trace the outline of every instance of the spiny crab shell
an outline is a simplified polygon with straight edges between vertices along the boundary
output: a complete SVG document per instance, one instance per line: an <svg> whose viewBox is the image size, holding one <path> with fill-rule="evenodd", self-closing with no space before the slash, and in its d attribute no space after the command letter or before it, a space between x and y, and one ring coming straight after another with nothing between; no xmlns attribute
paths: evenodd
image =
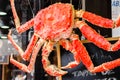
<svg viewBox="0 0 120 80"><path fill-rule="evenodd" d="M70 35L72 31L73 24L74 14L74 10L72 5L70 4L65 4L57 3L55 4L54 4L50 6L45 9L39 11L37 15L35 16L34 21L35 21L34 24L35 24L34 29L36 34L41 38L47 40L59 41L59 39L64 38L68 38Z"/></svg>

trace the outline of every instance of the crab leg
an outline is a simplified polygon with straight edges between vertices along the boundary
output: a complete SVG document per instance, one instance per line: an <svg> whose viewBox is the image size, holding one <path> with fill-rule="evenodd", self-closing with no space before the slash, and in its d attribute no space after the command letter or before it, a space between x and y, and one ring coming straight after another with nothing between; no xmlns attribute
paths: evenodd
<svg viewBox="0 0 120 80"><path fill-rule="evenodd" d="M116 43L112 44L109 42L108 41L107 39L106 39L95 31L95 30L88 26L85 22L79 21L77 21L75 25L78 27L79 27L79 28L82 33L88 40L92 42L99 47L105 50L110 51L118 51L116 50L120 49L120 38Z"/></svg>
<svg viewBox="0 0 120 80"><path fill-rule="evenodd" d="M14 0L10 0L10 2L12 10L13 15L16 28L19 34L20 33L25 32L27 30L31 28L34 24L34 19L29 20L28 22L20 26L20 21L17 14L15 7Z"/></svg>
<svg viewBox="0 0 120 80"><path fill-rule="evenodd" d="M68 40L64 40L64 39L60 41L60 43L66 50L70 50L74 55L74 57L75 61L71 62L67 65L61 68L63 69L76 67L80 62L81 60L83 62L86 67L87 67L89 71L94 73L95 72L99 72L106 71L112 69L113 69L117 66L120 66L120 59L116 59L116 60L105 63L102 64L102 65L95 67L93 67L93 64L90 59L88 54L83 45L80 45L83 43L79 42L78 42L73 38L75 41L71 42L71 44ZM81 46L75 46L75 44L79 45ZM79 48L82 47L84 48Z"/></svg>
<svg viewBox="0 0 120 80"><path fill-rule="evenodd" d="M53 47L54 43L50 41L45 43L43 48L42 51L42 61L43 67L48 74L52 76L61 76L66 74L68 72L66 71L61 70L54 65L51 65L50 61L49 61L48 57L53 49Z"/></svg>
<svg viewBox="0 0 120 80"><path fill-rule="evenodd" d="M111 50L112 51L116 51L120 49L120 37L117 42L112 45Z"/></svg>
<svg viewBox="0 0 120 80"><path fill-rule="evenodd" d="M77 50L73 49L72 43L68 40L64 39L63 39L59 41L60 45L62 45L63 49L64 47L65 49L71 51L74 55L76 52L75 51ZM75 67L80 63L81 59L80 60L79 56L75 58L76 60L72 62L71 62L67 65L63 67L62 68L62 69L73 68Z"/></svg>
<svg viewBox="0 0 120 80"><path fill-rule="evenodd" d="M31 57L29 65L27 67L26 65L19 62L13 59L13 56L11 54L10 61L10 62L20 69L21 70L22 70L29 73L32 71L35 63L36 57L41 47L45 41L41 39L39 39L39 40L35 46L33 52L32 56Z"/></svg>
<svg viewBox="0 0 120 80"><path fill-rule="evenodd" d="M67 40L64 40L64 39L60 41L60 44L67 50L71 51L73 53L75 61L71 62L67 65L61 68L64 68L62 69L67 68L72 68L77 66L80 62L81 61L82 61L84 65L85 65L88 70L92 70L94 67L93 63L92 62L86 49L83 45L81 41L79 39L78 35L73 34L70 39L71 41L71 42Z"/></svg>
<svg viewBox="0 0 120 80"><path fill-rule="evenodd" d="M113 69L118 66L120 66L120 58L117 59L109 62L107 62L102 64L96 67L92 70L90 71L94 73L96 72L100 72L107 71Z"/></svg>
<svg viewBox="0 0 120 80"><path fill-rule="evenodd" d="M106 39L95 31L95 30L88 26L85 22L81 21L77 21L75 24L80 30L85 37L90 41L92 42L99 47L105 50L109 51L111 48L111 44L106 40L108 39Z"/></svg>
<svg viewBox="0 0 120 80"><path fill-rule="evenodd" d="M103 64L96 67L95 68L90 58L88 53L85 48L79 40L80 39L75 36L77 35L72 35L71 40L73 40L71 43L70 41L63 39L61 40L60 43L65 49L71 51L74 55L74 57L75 61L71 62L67 65L61 68L63 69L76 67L80 62L81 60L83 63L89 71L93 73L98 72L106 71L112 69L113 69L117 66L120 66L120 58L109 62L103 63Z"/></svg>
<svg viewBox="0 0 120 80"><path fill-rule="evenodd" d="M39 39L33 50L32 55L31 59L30 57L30 62L28 66L28 68L31 72L32 71L34 66L37 55L42 46L45 42L45 40L41 39Z"/></svg>
<svg viewBox="0 0 120 80"><path fill-rule="evenodd" d="M120 15L116 21L110 20L112 19L104 18L102 17L94 14L86 11L80 10L81 11L76 11L76 17L81 17L88 21L89 22L96 25L101 26L99 27L110 28L119 27L120 25Z"/></svg>
<svg viewBox="0 0 120 80"><path fill-rule="evenodd" d="M13 60L13 55L11 55L10 59L10 63L11 63L17 67L21 70L25 72L30 73L30 72L25 64L23 64L19 62L14 59Z"/></svg>
<svg viewBox="0 0 120 80"><path fill-rule="evenodd" d="M32 52L33 48L36 43L38 39L38 38L35 34L33 35L31 40L25 52L16 44L11 35L12 34L11 29L8 34L8 38L12 44L19 53L21 57L25 60L29 60L29 58Z"/></svg>

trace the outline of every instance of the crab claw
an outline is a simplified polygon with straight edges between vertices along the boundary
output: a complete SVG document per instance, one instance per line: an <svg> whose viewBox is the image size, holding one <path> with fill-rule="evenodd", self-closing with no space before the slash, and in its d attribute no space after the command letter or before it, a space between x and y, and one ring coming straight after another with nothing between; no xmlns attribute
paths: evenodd
<svg viewBox="0 0 120 80"><path fill-rule="evenodd" d="M58 68L54 65L51 65L50 62L47 57L43 57L42 60L44 70L50 75L53 76L61 76L67 74L67 71L64 71Z"/></svg>
<svg viewBox="0 0 120 80"><path fill-rule="evenodd" d="M64 75L68 73L67 71L64 71L58 68L54 65L51 65L47 67L46 70L47 73L52 76L59 76Z"/></svg>
<svg viewBox="0 0 120 80"><path fill-rule="evenodd" d="M51 41L47 42L46 42L43 47L42 52L42 62L44 70L50 75L53 76L61 76L67 74L67 71L64 71L58 68L54 65L51 64L48 58L48 57L53 49L53 45L55 44Z"/></svg>

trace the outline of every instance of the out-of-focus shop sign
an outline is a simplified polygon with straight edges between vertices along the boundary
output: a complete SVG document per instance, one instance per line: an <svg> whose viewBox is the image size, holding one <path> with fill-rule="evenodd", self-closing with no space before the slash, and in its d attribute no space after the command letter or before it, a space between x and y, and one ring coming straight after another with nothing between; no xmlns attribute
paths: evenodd
<svg viewBox="0 0 120 80"><path fill-rule="evenodd" d="M112 11L111 9L112 13L111 11L112 19L112 20L117 21L115 20L119 17L117 16L120 16L120 0L111 0L111 7ZM116 29L112 29L112 37L116 37L120 36L120 28L114 28Z"/></svg>
<svg viewBox="0 0 120 80"><path fill-rule="evenodd" d="M120 0L113 0L111 1L112 3L111 2L112 10L112 19L115 20L117 19L120 14Z"/></svg>
<svg viewBox="0 0 120 80"><path fill-rule="evenodd" d="M18 54L17 50L16 50L8 39L0 39L0 56L14 54ZM21 37L19 36L14 35L12 36L15 42L21 47L22 46Z"/></svg>

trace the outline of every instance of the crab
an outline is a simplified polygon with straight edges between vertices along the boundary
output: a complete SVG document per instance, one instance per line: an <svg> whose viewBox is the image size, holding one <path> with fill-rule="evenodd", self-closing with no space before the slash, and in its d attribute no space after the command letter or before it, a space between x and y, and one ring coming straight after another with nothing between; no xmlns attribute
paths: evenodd
<svg viewBox="0 0 120 80"><path fill-rule="evenodd" d="M93 73L96 72L100 72L108 70L113 69L118 66L120 66L120 59L118 59L108 62L102 64L98 66L94 66L94 65L86 49L83 44L80 40L78 35L74 33L73 29L75 28L79 28L79 29L84 36L91 42L101 48L108 51L116 51L120 49L119 44L120 46L120 41L119 39L116 43L112 44L105 38L98 33L88 25L86 24L84 20L79 20L79 18L82 18L95 25L97 25L104 28L114 28L120 26L120 18L119 18L115 21L100 16L93 13L82 10L74 10L74 8L72 4L66 3L56 3L49 6L44 9L40 10L35 17L31 19L24 24L20 25L20 23L15 7L14 0L10 0L10 2L13 14L15 24L17 32L21 34L32 27L33 27L34 31L33 35L28 46L27 45L27 49L24 51L16 44L12 38L11 33L12 35L12 31L10 30L8 34L8 38L11 42L11 43L15 48L23 59L23 60L27 60L29 61L29 65L25 65L25 64L19 62L13 58L13 56L10 57L10 63L14 64L16 66L20 69L24 71L29 73L33 70L36 59L36 57L40 49L42 49L42 62L44 70L50 75L53 76L61 76L67 74L68 72L62 69L71 68L73 68L77 66L81 61L89 71ZM68 63L68 65L64 66L59 69L56 65L52 64L51 63L48 58L50 54L53 50L54 45L56 45L58 43L64 48L72 53L73 53L75 61Z"/></svg>

